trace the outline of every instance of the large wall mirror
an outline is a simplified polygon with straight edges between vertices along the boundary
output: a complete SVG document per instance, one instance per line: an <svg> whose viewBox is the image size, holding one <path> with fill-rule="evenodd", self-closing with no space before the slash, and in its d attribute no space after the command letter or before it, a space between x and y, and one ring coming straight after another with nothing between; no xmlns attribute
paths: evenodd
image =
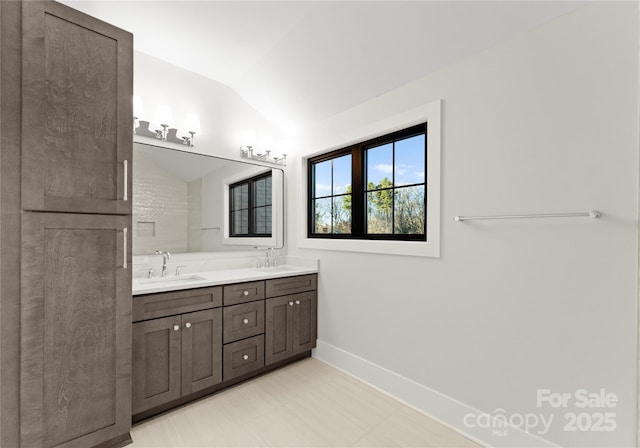
<svg viewBox="0 0 640 448"><path fill-rule="evenodd" d="M284 207L283 170L274 168L134 142L133 166L133 255L151 255L157 250L179 253L230 251L248 250L248 246L256 246L282 248L283 244Z"/></svg>

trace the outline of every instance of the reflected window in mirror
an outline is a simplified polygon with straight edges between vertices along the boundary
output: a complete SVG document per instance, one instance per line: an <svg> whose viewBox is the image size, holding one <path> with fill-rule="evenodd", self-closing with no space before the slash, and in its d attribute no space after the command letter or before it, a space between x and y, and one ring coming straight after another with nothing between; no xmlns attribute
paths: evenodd
<svg viewBox="0 0 640 448"><path fill-rule="evenodd" d="M272 231L272 176L271 171L263 174L237 182L229 186L230 237L271 237Z"/></svg>

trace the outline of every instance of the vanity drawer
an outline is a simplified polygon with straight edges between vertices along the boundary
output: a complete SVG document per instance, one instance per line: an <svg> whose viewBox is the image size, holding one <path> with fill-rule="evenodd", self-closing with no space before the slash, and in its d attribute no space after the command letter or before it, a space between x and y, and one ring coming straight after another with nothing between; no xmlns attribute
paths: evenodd
<svg viewBox="0 0 640 448"><path fill-rule="evenodd" d="M224 305L234 305L264 299L265 297L265 288L264 281L258 281L254 282L251 282L235 284L224 286Z"/></svg>
<svg viewBox="0 0 640 448"><path fill-rule="evenodd" d="M300 276L271 279L266 281L266 297L274 297L293 294L317 289L317 274L309 274Z"/></svg>
<svg viewBox="0 0 640 448"><path fill-rule="evenodd" d="M221 285L216 287L200 288L185 290L136 296L133 297L133 322L196 311L222 306L222 301L223 291Z"/></svg>
<svg viewBox="0 0 640 448"><path fill-rule="evenodd" d="M223 309L223 342L227 343L264 333L264 326L265 306L263 301L257 301L248 303L225 307Z"/></svg>
<svg viewBox="0 0 640 448"><path fill-rule="evenodd" d="M229 344L224 345L223 352L223 382L231 379L264 367L264 336L261 335Z"/></svg>

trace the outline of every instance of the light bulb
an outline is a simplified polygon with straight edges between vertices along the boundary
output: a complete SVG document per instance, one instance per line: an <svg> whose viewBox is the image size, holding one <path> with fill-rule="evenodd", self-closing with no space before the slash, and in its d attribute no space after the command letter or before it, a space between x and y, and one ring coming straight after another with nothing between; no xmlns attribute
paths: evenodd
<svg viewBox="0 0 640 448"><path fill-rule="evenodd" d="M169 106L160 103L157 107L156 112L155 121L162 126L171 126L173 121L173 117L171 109Z"/></svg>
<svg viewBox="0 0 640 448"><path fill-rule="evenodd" d="M269 151L273 150L274 144L275 146L275 141L273 137L269 135L263 137L261 144L264 150L268 150Z"/></svg>
<svg viewBox="0 0 640 448"><path fill-rule="evenodd" d="M201 135L201 129L199 117L196 113L187 113L184 123L184 131L197 135Z"/></svg>
<svg viewBox="0 0 640 448"><path fill-rule="evenodd" d="M142 101L140 97L138 96L134 96L133 99L133 114L134 118L139 120L144 118L144 109Z"/></svg>
<svg viewBox="0 0 640 448"><path fill-rule="evenodd" d="M254 146L256 142L256 134L254 130L247 130L245 133L244 138L244 142L245 146Z"/></svg>

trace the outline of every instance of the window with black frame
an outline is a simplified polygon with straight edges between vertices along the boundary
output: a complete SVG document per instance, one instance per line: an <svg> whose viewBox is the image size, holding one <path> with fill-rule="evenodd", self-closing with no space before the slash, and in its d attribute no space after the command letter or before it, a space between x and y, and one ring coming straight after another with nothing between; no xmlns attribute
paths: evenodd
<svg viewBox="0 0 640 448"><path fill-rule="evenodd" d="M272 176L269 172L229 185L229 201L230 237L271 237L272 233Z"/></svg>
<svg viewBox="0 0 640 448"><path fill-rule="evenodd" d="M312 238L340 238L384 240L426 241L426 157L427 145L426 138L427 122L419 125L312 158L308 162L308 236Z"/></svg>

